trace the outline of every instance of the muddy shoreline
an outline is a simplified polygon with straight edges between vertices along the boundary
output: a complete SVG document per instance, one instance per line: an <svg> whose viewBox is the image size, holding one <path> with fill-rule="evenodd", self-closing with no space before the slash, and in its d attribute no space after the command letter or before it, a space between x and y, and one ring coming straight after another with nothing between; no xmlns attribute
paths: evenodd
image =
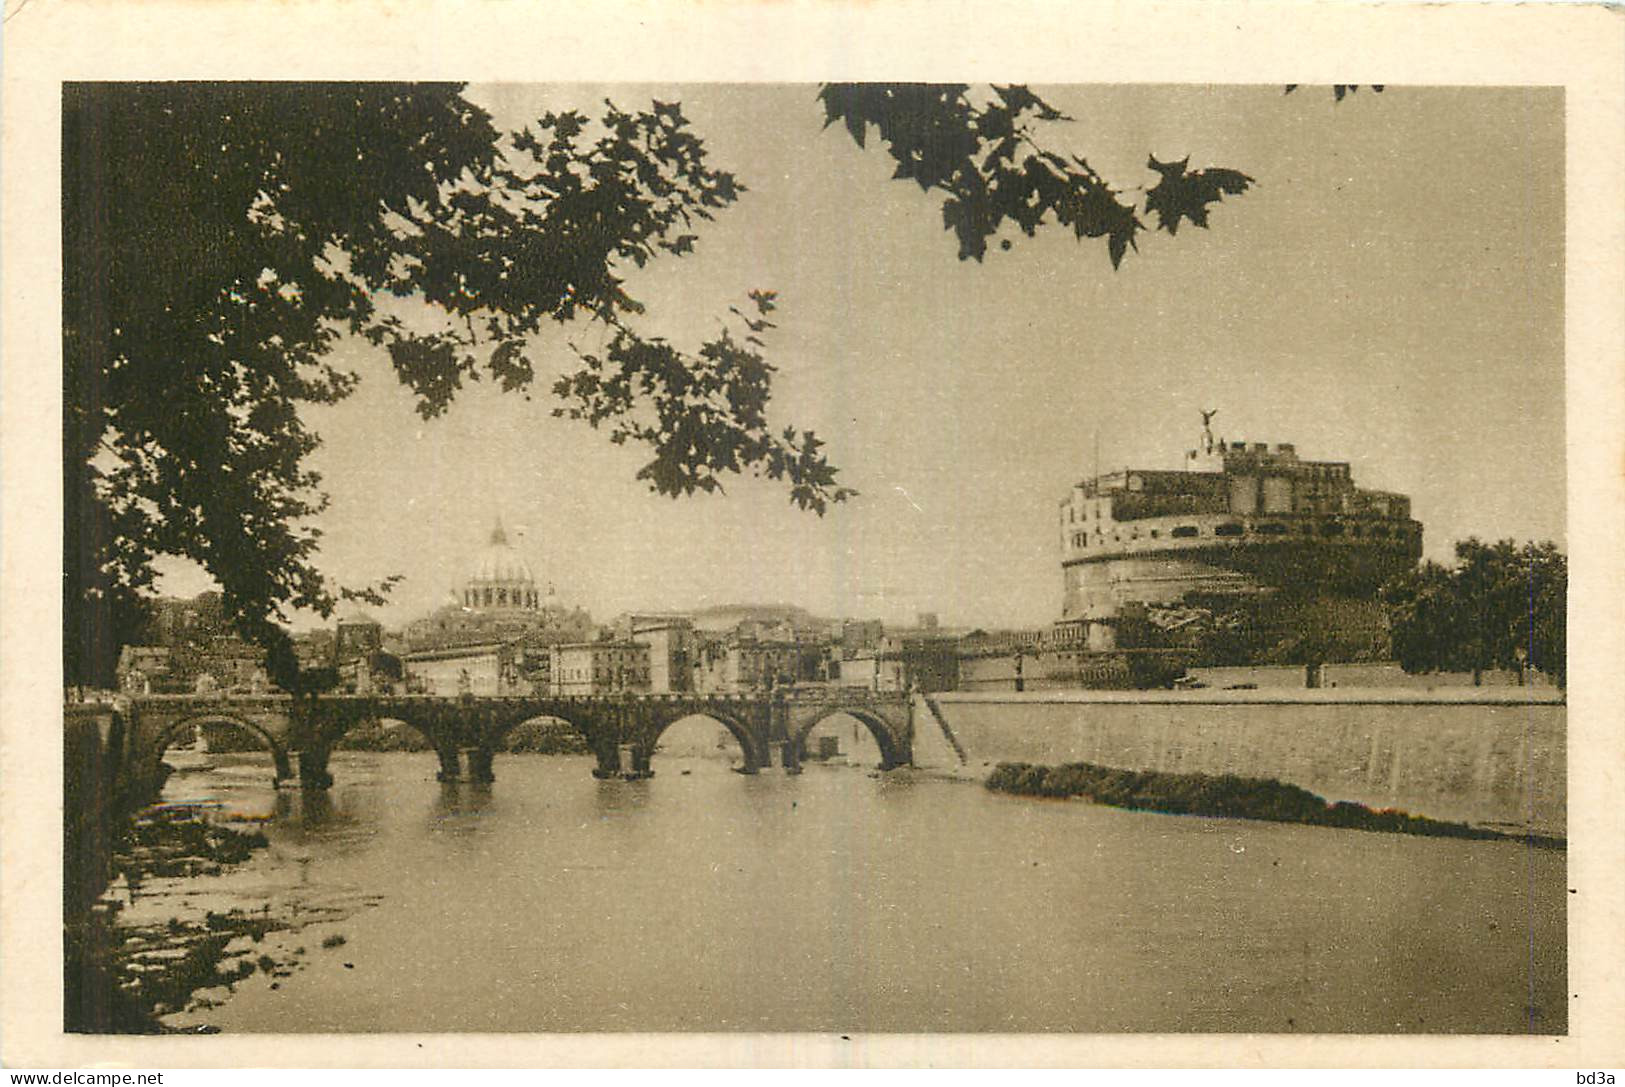
<svg viewBox="0 0 1625 1087"><path fill-rule="evenodd" d="M303 935L312 925L335 925L376 900L376 896L329 896L330 901L274 902L232 885L271 845L263 831L226 825L207 804L155 804L135 814L113 845L110 882L101 897L82 915L67 918L64 928L65 1029L71 1033L153 1034L214 1032L205 1021L179 1027L165 1020L178 1016L194 1019L225 999L241 982L264 974L272 988L307 964L313 954L333 954L345 943L341 933Z"/></svg>

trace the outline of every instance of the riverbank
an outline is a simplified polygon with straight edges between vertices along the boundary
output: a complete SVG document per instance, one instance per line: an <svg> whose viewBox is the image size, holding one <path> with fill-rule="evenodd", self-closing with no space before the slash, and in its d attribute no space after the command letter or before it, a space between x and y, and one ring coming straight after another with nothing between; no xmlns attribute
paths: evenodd
<svg viewBox="0 0 1625 1087"><path fill-rule="evenodd" d="M268 847L268 838L259 830L242 830L210 821L197 805L155 805L138 814L116 843L112 858L113 878L106 893L88 909L66 918L64 926L64 1027L70 1033L158 1034L179 1032L164 1023L165 1016L204 1011L221 1003L242 981L261 973L275 980L293 976L309 952L284 938L313 924L343 921L353 910L330 905L290 913L265 902L257 906L227 906L203 894L204 906L193 900L199 878L229 876ZM330 937L319 946L328 949L343 945L343 937ZM210 1032L203 1026L183 1033Z"/></svg>
<svg viewBox="0 0 1625 1087"><path fill-rule="evenodd" d="M128 899L121 903L112 889L83 913L64 919L65 1028L71 1032L118 1033L162 1033L158 1016L185 1007L193 991L230 984L256 971L257 965L230 953L234 940L261 941L271 922L238 914L209 914L201 924L188 924L176 916L163 925L120 926L119 915L154 880L185 879L218 874L269 845L263 833L209 824L195 810L159 805L136 817L115 843L111 860L116 886Z"/></svg>
<svg viewBox="0 0 1625 1087"><path fill-rule="evenodd" d="M1308 790L1274 780L1226 775L1125 770L1082 762L1051 766L1023 763L998 763L984 784L990 791L1050 798L1079 798L1114 807L1163 813L1246 819L1403 834L1483 840L1513 839L1550 848L1563 848L1566 840L1552 836L1510 833L1464 823L1442 821L1391 809L1375 809L1347 801L1330 802Z"/></svg>

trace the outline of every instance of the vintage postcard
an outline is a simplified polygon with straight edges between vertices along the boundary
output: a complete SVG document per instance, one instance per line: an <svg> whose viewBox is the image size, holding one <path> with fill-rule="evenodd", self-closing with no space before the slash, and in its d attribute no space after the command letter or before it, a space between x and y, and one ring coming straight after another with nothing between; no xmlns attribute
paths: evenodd
<svg viewBox="0 0 1625 1087"><path fill-rule="evenodd" d="M9 13L5 63L4 1058L11 1065L1047 1064L1608 1066L1622 1055L1619 693L1623 21L1600 8L1267 6L859 5L79 5L36 0Z"/></svg>

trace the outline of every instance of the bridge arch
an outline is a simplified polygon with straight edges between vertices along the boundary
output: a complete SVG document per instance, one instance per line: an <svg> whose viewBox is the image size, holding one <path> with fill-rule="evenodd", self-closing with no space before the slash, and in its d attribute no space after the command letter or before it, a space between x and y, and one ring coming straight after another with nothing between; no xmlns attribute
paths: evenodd
<svg viewBox="0 0 1625 1087"><path fill-rule="evenodd" d="M731 715L708 708L689 708L658 721L646 741L650 758L662 734L678 722L694 718L712 721L726 729L740 746L745 762L744 771L751 772L764 768L769 765L768 751L764 750L757 735L741 721Z"/></svg>
<svg viewBox="0 0 1625 1087"><path fill-rule="evenodd" d="M509 750L509 740L514 732L527 726L544 725L563 725L587 749L591 749L591 739L582 726L570 718L553 710L549 709L497 724L490 731L489 742L493 749Z"/></svg>
<svg viewBox="0 0 1625 1087"><path fill-rule="evenodd" d="M803 757L807 738L815 727L832 717L843 715L854 718L866 727L875 740L880 750L882 759L882 769L889 769L906 764L909 760L905 751L896 738L889 723L882 717L863 707L834 704L824 708L815 716L810 717L799 726L790 738L791 750L798 760Z"/></svg>
<svg viewBox="0 0 1625 1087"><path fill-rule="evenodd" d="M434 750L436 746L435 739L435 732L431 725L409 714L381 711L370 718L380 732L395 731L399 728L408 729L428 744L428 750Z"/></svg>
<svg viewBox="0 0 1625 1087"><path fill-rule="evenodd" d="M266 728L244 717L221 711L209 711L184 717L167 725L156 734L149 755L150 761L155 765L161 762L166 751L183 733L192 732L201 726L209 724L222 724L237 728L258 738L272 756L277 780L284 780L293 777L288 749Z"/></svg>
<svg viewBox="0 0 1625 1087"><path fill-rule="evenodd" d="M457 781L463 778L462 750L474 741L474 735L455 714L446 712L446 707L434 702L393 701L373 707L372 719L380 724L388 721L411 730L426 742L428 751L438 759L437 777L441 782Z"/></svg>

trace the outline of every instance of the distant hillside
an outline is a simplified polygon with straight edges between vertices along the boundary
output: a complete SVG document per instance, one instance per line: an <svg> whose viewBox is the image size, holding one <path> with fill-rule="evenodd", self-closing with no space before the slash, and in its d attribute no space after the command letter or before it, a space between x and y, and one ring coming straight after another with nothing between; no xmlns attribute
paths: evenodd
<svg viewBox="0 0 1625 1087"><path fill-rule="evenodd" d="M801 606L785 604L724 604L696 609L692 613L696 629L715 631L729 630L744 621L775 622L787 622L798 628L825 625L831 621L813 615Z"/></svg>

